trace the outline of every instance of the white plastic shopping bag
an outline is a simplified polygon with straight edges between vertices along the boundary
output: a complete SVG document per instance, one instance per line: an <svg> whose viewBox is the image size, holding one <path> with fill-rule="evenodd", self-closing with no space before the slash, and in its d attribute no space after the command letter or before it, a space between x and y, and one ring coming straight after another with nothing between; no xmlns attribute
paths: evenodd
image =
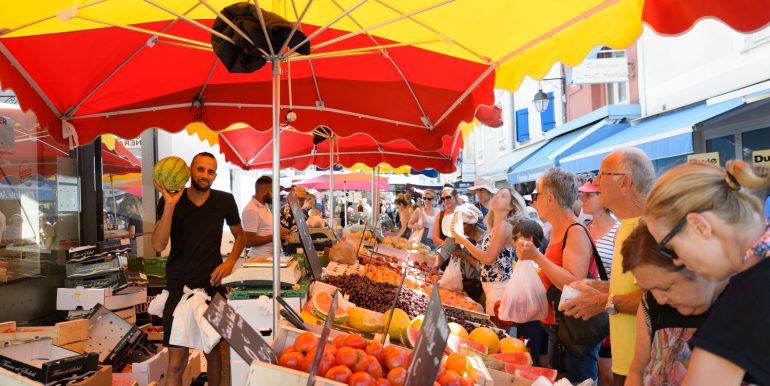
<svg viewBox="0 0 770 386"><path fill-rule="evenodd" d="M165 288L159 295L155 296L148 306L147 312L151 315L162 317L165 306L169 293Z"/></svg>
<svg viewBox="0 0 770 386"><path fill-rule="evenodd" d="M461 263L459 257L452 256L450 261L439 282L439 287L455 291L463 291L463 281Z"/></svg>
<svg viewBox="0 0 770 386"><path fill-rule="evenodd" d="M509 321L517 323L523 323L535 320L540 320L546 318L548 314L548 305L545 289L536 271L535 267L531 261L518 261L501 300L498 316L501 320Z"/></svg>
<svg viewBox="0 0 770 386"><path fill-rule="evenodd" d="M185 286L183 295L173 314L174 320L170 334L169 343L175 345L197 349L209 354L213 348L222 338L204 317L204 314L208 306L207 302L212 300L203 289L197 289L191 290Z"/></svg>

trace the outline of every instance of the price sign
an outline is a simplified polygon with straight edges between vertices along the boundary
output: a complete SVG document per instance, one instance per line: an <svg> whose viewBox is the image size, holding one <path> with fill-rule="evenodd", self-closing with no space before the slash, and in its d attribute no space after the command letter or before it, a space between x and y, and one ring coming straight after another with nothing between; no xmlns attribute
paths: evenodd
<svg viewBox="0 0 770 386"><path fill-rule="evenodd" d="M251 363L255 360L273 364L277 364L277 358L275 353L267 342L263 339L261 335L250 326L240 315L234 308L227 304L226 299L219 294L216 294L204 314L205 318L213 327L243 359L247 363Z"/></svg>
<svg viewBox="0 0 770 386"><path fill-rule="evenodd" d="M334 318L337 304L337 299L338 291L336 289L332 295L332 302L323 327L318 346L315 352L314 358L310 368L307 386L313 386L315 383L316 374L322 357L324 349L327 344L328 337L332 328Z"/></svg>
<svg viewBox="0 0 770 386"><path fill-rule="evenodd" d="M311 272L315 280L321 280L321 267L316 250L311 237L304 212L301 207L294 191L293 191L287 196L288 203L298 229L300 239L303 246L304 253L311 268Z"/></svg>
<svg viewBox="0 0 770 386"><path fill-rule="evenodd" d="M438 286L436 283L431 294L429 304L419 334L411 362L408 369L405 386L431 385L434 382L438 373L440 364L448 339L450 332L444 313L439 294Z"/></svg>

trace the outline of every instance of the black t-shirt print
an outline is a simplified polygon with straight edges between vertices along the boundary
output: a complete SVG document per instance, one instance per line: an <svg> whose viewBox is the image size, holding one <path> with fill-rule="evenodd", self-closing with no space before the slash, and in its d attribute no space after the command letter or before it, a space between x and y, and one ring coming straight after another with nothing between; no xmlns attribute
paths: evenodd
<svg viewBox="0 0 770 386"><path fill-rule="evenodd" d="M730 361L746 371L745 381L762 385L770 385L770 355L767 350L770 345L770 298L767 287L770 282L770 260L766 259L751 268L732 277L724 291L709 311L706 319L690 342L693 346L703 349Z"/></svg>
<svg viewBox="0 0 770 386"><path fill-rule="evenodd" d="M208 199L199 207L190 201L185 191L174 209L170 237L171 249L166 268L167 288L180 288L186 285L191 288L199 288L209 285L210 275L219 264L223 262L220 250L224 222L230 227L241 223L239 212L233 196L229 193L211 189ZM158 203L157 212L158 220L162 216L165 204L162 197Z"/></svg>

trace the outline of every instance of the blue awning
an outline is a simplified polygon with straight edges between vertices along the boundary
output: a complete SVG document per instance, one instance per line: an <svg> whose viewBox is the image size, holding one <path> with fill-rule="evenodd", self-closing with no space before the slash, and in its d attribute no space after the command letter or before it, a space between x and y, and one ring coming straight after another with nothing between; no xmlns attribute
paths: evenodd
<svg viewBox="0 0 770 386"><path fill-rule="evenodd" d="M529 156L510 168L508 180L510 184L514 184L534 181L547 169L554 166L559 166L561 158L579 151L595 143L628 127L628 123L623 120L605 118L589 126L566 133L551 139L543 146Z"/></svg>
<svg viewBox="0 0 770 386"><path fill-rule="evenodd" d="M692 134L695 125L736 108L745 103L743 98L736 98L713 105L702 103L645 119L640 122L629 127L568 156L563 157L560 161L561 167L572 172L578 172L598 170L603 158L615 150L625 147L636 147L643 151L653 160L693 153L693 145Z"/></svg>

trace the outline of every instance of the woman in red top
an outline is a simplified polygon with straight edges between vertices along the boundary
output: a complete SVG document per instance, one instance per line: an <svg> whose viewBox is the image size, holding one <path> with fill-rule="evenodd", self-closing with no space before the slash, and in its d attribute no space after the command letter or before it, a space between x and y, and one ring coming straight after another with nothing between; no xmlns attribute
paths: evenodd
<svg viewBox="0 0 770 386"><path fill-rule="evenodd" d="M541 278L546 289L552 284L560 290L569 283L589 277L589 267L593 278L596 277L596 268L592 256L592 241L586 229L581 225L574 225L579 222L571 207L577 198L578 181L574 174L559 168L550 168L537 180L536 191L532 196L534 206L542 219L552 224L552 239L543 255L532 243L524 240L516 242L516 254L519 259L535 261L541 269ZM590 378L596 381L598 376L598 354L600 343L595 348L581 358L565 353L566 376L572 383L578 383ZM556 342L554 310L550 310L548 318L541 321L549 335L549 361L552 365ZM568 242L564 245L565 234Z"/></svg>

